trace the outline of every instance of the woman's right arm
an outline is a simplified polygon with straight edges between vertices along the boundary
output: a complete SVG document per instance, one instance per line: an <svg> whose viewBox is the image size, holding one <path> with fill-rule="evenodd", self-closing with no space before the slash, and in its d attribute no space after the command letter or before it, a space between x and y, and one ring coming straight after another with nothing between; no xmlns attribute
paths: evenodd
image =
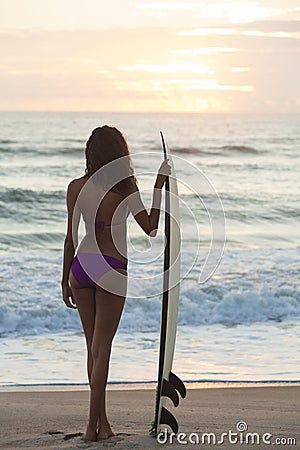
<svg viewBox="0 0 300 450"><path fill-rule="evenodd" d="M77 244L77 233L80 217L78 209L76 206L76 202L78 194L77 180L73 180L68 186L67 195L67 204L68 216L67 231L64 243L63 262L63 269L61 285L62 289L62 293L63 299L66 305L71 308L76 308L75 304L73 300L72 293L69 283L69 274L76 248ZM75 231L73 227L74 227L75 225Z"/></svg>
<svg viewBox="0 0 300 450"><path fill-rule="evenodd" d="M140 193L137 186L135 186L134 190L128 198L128 204L129 208L133 215L135 219L140 226L145 232L147 234L151 236L156 236L158 227L160 213L161 199L161 190L166 180L167 176L171 174L171 167L168 162L168 159L161 164L159 169L153 191L153 198L152 205L149 215L145 208L141 198Z"/></svg>

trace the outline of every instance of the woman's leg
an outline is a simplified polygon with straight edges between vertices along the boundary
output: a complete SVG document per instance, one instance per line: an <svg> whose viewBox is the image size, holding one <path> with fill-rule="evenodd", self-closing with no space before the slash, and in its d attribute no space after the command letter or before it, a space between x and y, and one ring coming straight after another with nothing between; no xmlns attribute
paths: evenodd
<svg viewBox="0 0 300 450"><path fill-rule="evenodd" d="M92 343L92 353L93 363L91 377L90 410L88 427L89 433L97 429L97 425L98 417L100 417L100 428L98 431L98 439L105 439L113 435L106 415L105 404L105 390L107 382L112 341L116 332L124 306L125 298L108 292L101 289L96 289L95 310L95 318L94 331Z"/></svg>
<svg viewBox="0 0 300 450"><path fill-rule="evenodd" d="M94 331L95 317L95 289L91 288L84 288L76 281L71 272L70 279L73 296L75 302L79 313L85 336L87 349L87 370L89 382L91 386L91 376L93 363L92 354L92 343ZM97 435L94 431L94 433L84 437L89 440L97 440ZM98 419L100 426L100 416Z"/></svg>
<svg viewBox="0 0 300 450"><path fill-rule="evenodd" d="M74 299L78 310L83 329L86 342L87 352L87 368L89 383L91 382L92 365L93 363L91 350L94 332L95 316L95 289L91 288L82 287L71 272L70 275L70 282Z"/></svg>
<svg viewBox="0 0 300 450"><path fill-rule="evenodd" d="M90 288L80 288L80 289L72 287L72 291L75 302L79 313L83 328L85 336L87 349L87 370L89 382L90 383L91 374L92 370L92 355L91 350L94 331L95 315L95 290Z"/></svg>

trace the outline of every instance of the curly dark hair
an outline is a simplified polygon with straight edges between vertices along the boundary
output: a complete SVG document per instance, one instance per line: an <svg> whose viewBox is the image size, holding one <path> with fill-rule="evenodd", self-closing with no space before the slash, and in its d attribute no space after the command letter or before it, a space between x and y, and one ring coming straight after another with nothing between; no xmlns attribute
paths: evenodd
<svg viewBox="0 0 300 450"><path fill-rule="evenodd" d="M87 142L85 151L86 161L86 173L88 177L90 177L101 168L107 164L119 158L126 156L129 157L122 160L122 180L109 189L123 196L129 194L136 183L136 179L133 173L133 169L130 156L130 152L126 141L123 135L117 128L104 125L104 126L95 128L92 133ZM103 176L101 182L105 189L105 176Z"/></svg>

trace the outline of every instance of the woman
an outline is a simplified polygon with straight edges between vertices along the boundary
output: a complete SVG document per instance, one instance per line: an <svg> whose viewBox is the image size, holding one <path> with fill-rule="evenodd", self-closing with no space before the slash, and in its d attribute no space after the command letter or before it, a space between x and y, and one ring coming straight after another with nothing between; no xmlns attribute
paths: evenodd
<svg viewBox="0 0 300 450"><path fill-rule="evenodd" d="M95 129L88 140L86 147L86 174L82 177L74 180L69 184L67 192L68 225L64 246L64 255L62 283L63 300L68 307L78 309L85 336L87 348L87 367L90 390L89 418L85 436L86 440L93 441L106 439L113 435L111 428L106 415L105 395L112 341L116 332L122 313L126 294L127 280L126 225L127 217L130 211L137 222L148 235L155 236L159 221L161 197L161 191L167 176L172 172L167 160L163 162L158 172L154 187L152 207L149 215L144 208L131 166L130 153L124 137L115 127L103 126ZM80 244L74 257L77 244L77 231L81 214L85 223L86 233Z"/></svg>

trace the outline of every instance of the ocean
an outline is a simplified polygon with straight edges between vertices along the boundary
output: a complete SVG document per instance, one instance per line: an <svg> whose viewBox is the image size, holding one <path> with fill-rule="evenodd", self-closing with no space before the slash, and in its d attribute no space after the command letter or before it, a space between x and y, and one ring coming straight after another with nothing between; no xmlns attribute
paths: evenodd
<svg viewBox="0 0 300 450"><path fill-rule="evenodd" d="M85 168L84 150L86 141L92 129L103 124L116 126L124 133L129 145L142 197L147 208L151 208L151 192L156 171L162 159L159 131L162 130L172 154L179 183L182 238L182 266L178 332L173 370L183 380L195 383L236 382L299 382L300 289L300 183L300 115L242 115L27 112L0 112L0 251L1 277L0 292L0 356L1 362L0 385L4 389L11 387L47 385L87 385L85 344L77 311L66 308L61 298L60 286L63 242L66 229L66 188L71 179L82 176ZM114 385L156 382L157 373L160 320L162 268L162 252L164 243L162 214L158 237L148 238L129 217L128 235L129 251L129 289L123 316L114 342L109 382Z"/></svg>

